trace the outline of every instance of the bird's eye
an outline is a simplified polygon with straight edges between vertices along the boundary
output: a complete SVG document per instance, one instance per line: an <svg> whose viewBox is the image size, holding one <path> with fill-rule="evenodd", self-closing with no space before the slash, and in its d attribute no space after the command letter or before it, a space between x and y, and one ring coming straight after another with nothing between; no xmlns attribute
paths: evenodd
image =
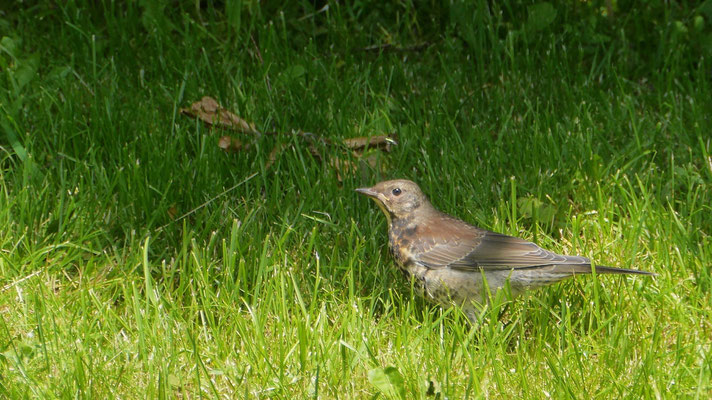
<svg viewBox="0 0 712 400"><path fill-rule="evenodd" d="M401 190L400 188L396 188L392 190L393 195L398 196L400 195L402 191Z"/></svg>

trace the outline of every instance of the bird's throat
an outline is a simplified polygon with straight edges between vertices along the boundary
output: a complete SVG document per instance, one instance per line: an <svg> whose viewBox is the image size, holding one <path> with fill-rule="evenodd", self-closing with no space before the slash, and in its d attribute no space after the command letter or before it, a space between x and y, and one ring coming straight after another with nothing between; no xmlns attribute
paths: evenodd
<svg viewBox="0 0 712 400"><path fill-rule="evenodd" d="M389 228L391 225L392 219L392 215L391 213L385 206L382 202L374 199L378 206L383 212L386 216Z"/></svg>

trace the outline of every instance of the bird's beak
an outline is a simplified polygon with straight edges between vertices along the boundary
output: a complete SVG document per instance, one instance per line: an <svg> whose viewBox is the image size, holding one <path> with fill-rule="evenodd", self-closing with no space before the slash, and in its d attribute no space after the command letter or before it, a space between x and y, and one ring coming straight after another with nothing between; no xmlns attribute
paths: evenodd
<svg viewBox="0 0 712 400"><path fill-rule="evenodd" d="M378 192L375 191L370 188L359 188L354 190L357 192L373 198L378 198Z"/></svg>
<svg viewBox="0 0 712 400"><path fill-rule="evenodd" d="M387 218L389 226L391 222L391 215L386 206L385 203L386 200L385 195L371 188L359 188L354 190L357 192L363 194L369 197L375 201L379 208L383 211Z"/></svg>

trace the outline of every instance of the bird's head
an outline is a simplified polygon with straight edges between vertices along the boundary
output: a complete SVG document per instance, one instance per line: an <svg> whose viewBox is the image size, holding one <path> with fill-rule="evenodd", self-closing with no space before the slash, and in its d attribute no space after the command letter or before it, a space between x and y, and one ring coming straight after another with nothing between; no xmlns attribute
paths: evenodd
<svg viewBox="0 0 712 400"><path fill-rule="evenodd" d="M374 200L386 215L388 218L389 222L395 219L405 218L410 216L419 209L430 206L428 200L416 183L408 180L392 180L381 182L369 188L362 188L356 189L357 192L368 196Z"/></svg>

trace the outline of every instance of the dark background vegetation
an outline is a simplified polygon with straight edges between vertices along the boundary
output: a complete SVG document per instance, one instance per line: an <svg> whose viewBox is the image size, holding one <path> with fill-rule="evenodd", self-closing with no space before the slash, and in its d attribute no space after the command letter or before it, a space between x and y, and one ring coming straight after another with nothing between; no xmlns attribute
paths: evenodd
<svg viewBox="0 0 712 400"><path fill-rule="evenodd" d="M606 117L596 121L596 132L582 143L560 149L559 157L579 159L575 168L596 176L597 161L586 154L627 163L626 152L649 151L635 163L666 163L674 155L678 164L692 163L703 170L704 156L699 139L709 134L709 118L683 118L684 131L670 131L664 122L646 121L645 113L668 113L680 105L682 113L705 114L711 110L708 93L712 67L712 2L655 2L577 1L561 5L535 1L309 2L172 1L86 2L26 1L4 9L0 22L5 42L0 61L5 72L2 77L3 146L8 152L1 163L7 172L22 166L28 149L33 159L24 179L41 179L45 174L60 177L69 169L85 167L87 184L99 179L113 195L97 199L98 209L116 209L105 221L116 239L140 227L148 229L168 223L167 208L176 201L183 212L204 202L205 188L226 186L265 160L230 160L200 167L192 174L172 175L167 171L190 167L194 149L175 134L176 108L209 93L266 131L300 129L328 137L350 136L345 126L360 119L364 108L387 107L389 129L421 131L412 146L407 131L391 174L442 176L437 164L412 162L452 145L469 147L476 169L484 169L503 179L513 174L531 182L529 175L562 167L561 162L518 149L531 145L522 130L542 110L575 118L580 92L594 87L599 95L588 107L611 107L604 111L629 120L626 128L606 126ZM295 183L264 175L269 199L275 200ZM441 112L449 115L448 137L428 133L429 120ZM120 174L140 174L159 190L131 188ZM310 185L325 172L318 162L305 161ZM622 108L615 105L620 90L634 94ZM47 215L28 215L24 223L31 227ZM558 175L568 182L576 171L560 171ZM491 111L492 106L510 108L504 113ZM687 96L699 103L684 108ZM353 71L366 72L356 83ZM56 201L53 195L32 201ZM65 116L50 121L46 113ZM338 192L329 192L323 198L332 200ZM260 158L272 148L264 144ZM368 88L378 88L379 94L366 93ZM535 138L536 146L551 145ZM553 126L567 121L545 121ZM72 184L52 179L62 187ZM177 180L161 182L166 175ZM137 134L149 130L147 139ZM266 95L255 95L258 86Z"/></svg>

